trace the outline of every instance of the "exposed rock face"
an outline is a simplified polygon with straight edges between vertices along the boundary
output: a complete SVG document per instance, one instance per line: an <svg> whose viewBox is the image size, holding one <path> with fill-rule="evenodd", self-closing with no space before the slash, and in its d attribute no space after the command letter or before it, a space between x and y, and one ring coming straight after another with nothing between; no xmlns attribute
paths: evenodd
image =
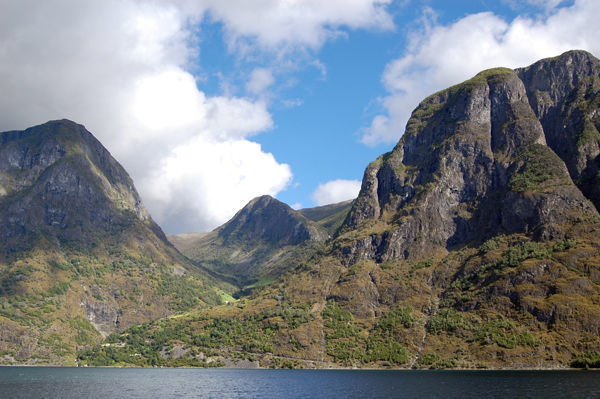
<svg viewBox="0 0 600 399"><path fill-rule="evenodd" d="M558 57L540 61L529 67L515 70L525 85L530 104L543 127L548 145L558 154L565 163L573 180L587 197L600 209L600 177L598 173L600 166L599 149L600 135L600 61L588 53L581 51L570 51Z"/></svg>
<svg viewBox="0 0 600 399"><path fill-rule="evenodd" d="M342 235L358 228L364 234L339 244L339 250L350 264L363 258L381 261L411 258L441 252L484 238L506 233L525 233L541 239L561 239L576 220L591 220L598 216L597 210L571 180L575 178L592 201L598 201L594 195L600 137L598 133L599 61L585 52L569 52L555 59L541 61L527 68L516 70L501 68L484 71L468 81L435 94L424 100L412 114L403 137L391 153L383 155L366 169L360 193L342 228Z"/></svg>
<svg viewBox="0 0 600 399"><path fill-rule="evenodd" d="M152 222L129 176L104 147L82 126L66 120L51 122L22 131L4 133L0 137L0 184L2 191L0 198L0 222L5 227L0 231L1 255L8 255L21 249L21 245L43 233L68 241L85 241L90 239L90 233L97 234L99 230L109 232L119 225L128 225L135 219L146 224L164 240L163 235L159 227Z"/></svg>
<svg viewBox="0 0 600 399"><path fill-rule="evenodd" d="M105 301L102 302L86 300L84 304L85 312L86 317L95 328L100 332L104 334L116 330L114 329L120 325L119 317L123 312L119 309L118 304Z"/></svg>

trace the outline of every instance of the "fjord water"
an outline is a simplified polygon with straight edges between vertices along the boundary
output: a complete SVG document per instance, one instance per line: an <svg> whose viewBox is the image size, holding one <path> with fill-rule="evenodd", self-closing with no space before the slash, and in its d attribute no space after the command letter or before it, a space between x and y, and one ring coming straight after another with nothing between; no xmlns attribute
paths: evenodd
<svg viewBox="0 0 600 399"><path fill-rule="evenodd" d="M544 397L561 398L600 397L600 373L590 371L386 371L364 370L249 370L227 369L138 369L27 367L0 367L0 398L194 398L389 398L469 398Z"/></svg>

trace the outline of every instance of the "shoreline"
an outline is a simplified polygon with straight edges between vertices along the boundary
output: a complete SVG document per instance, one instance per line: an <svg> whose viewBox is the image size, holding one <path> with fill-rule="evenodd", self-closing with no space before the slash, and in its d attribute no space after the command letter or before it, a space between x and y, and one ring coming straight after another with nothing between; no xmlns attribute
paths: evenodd
<svg viewBox="0 0 600 399"><path fill-rule="evenodd" d="M10 367L19 368L57 368L90 369L185 369L212 370L277 370L300 371L325 371L329 370L334 371L434 371L471 371L478 372L517 371L600 371L600 368L591 368L587 369L583 368L560 367L546 368L455 368L439 369L417 368L367 368L345 367L311 368L298 368L294 369L280 368L269 368L261 367L253 368L231 367L167 367L169 366L157 367L129 366L81 366L59 365L50 365L12 364L14 365L4 364L0 364L0 368L6 368Z"/></svg>

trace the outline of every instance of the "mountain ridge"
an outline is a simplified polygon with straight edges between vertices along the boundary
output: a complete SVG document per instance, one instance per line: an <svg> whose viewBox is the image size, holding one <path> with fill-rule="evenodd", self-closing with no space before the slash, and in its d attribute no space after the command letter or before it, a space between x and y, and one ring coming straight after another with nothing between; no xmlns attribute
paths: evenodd
<svg viewBox="0 0 600 399"><path fill-rule="evenodd" d="M600 349L600 218L595 206L594 173L598 160L598 60L586 52L574 51L515 70L498 68L481 72L471 79L427 97L412 113L404 135L392 151L381 156L366 168L360 192L339 229L323 247L300 260L279 277L230 305L184 314L176 321L141 326L139 330L113 338L124 346L117 361L127 364L127 354L136 350L135 340L149 339L157 349L178 342L181 348L201 353L216 364L240 358L251 359L263 367L482 368L558 368L598 364ZM81 360L102 365L102 353L81 352ZM156 358L158 363L195 362L194 357L176 359L168 354ZM166 332L191 325L195 327L173 339ZM163 333L168 337L158 340L150 338ZM194 334L202 334L203 340L193 340ZM565 123L556 124L556 119L565 118ZM150 357L136 362L142 366Z"/></svg>
<svg viewBox="0 0 600 399"><path fill-rule="evenodd" d="M360 193L341 231L353 230L369 220L385 222L385 215L407 209L425 193L415 191L429 184L446 187L448 194L440 192L437 199L429 190L428 210L403 211L404 223L413 223L413 228L404 228L405 237L394 237L394 227L387 236L376 234L370 238L374 243L363 241L360 245L370 252L357 258L379 256L381 260L407 258L415 251L417 255L432 250L445 250L447 246L465 244L483 232L489 238L501 232L508 233L534 229L538 235L565 234L558 231L550 231L566 217L557 213L582 206L588 214L596 214L578 190L572 190L572 184L563 161L547 146L543 128L529 104L525 88L517 74L540 68L541 61L529 67L515 71L503 68L488 70L461 84L439 92L425 99L413 113L407 124L406 133L392 152L381 157L367 168ZM420 231L428 235L422 242L437 244L419 248L415 234ZM568 52L559 57L565 63L572 63L572 57L579 57L580 52ZM536 211L543 201L563 201L562 205L545 206L540 212ZM503 204L488 199L496 194L509 196ZM569 187L552 195L548 190L557 185L563 184ZM533 199L525 193L533 189L545 198ZM471 213L479 208L487 209L480 218ZM541 187L527 186L533 184L546 185L545 192L540 191ZM565 134L569 137L578 134L569 130ZM593 156L598 157L598 149L594 146Z"/></svg>
<svg viewBox="0 0 600 399"><path fill-rule="evenodd" d="M109 335L100 347L97 339L83 342L77 356L79 364L102 365L233 366L250 363L262 367L469 368L560 368L600 364L600 219L595 188L600 158L600 61L586 52L573 51L514 70L501 67L483 71L473 78L427 97L413 112L396 147L367 166L358 198L348 204L298 212L268 196L253 200L222 227L201 236L179 237L198 266L234 280L238 298L221 295L223 305L188 304L178 316L152 320ZM3 338L12 324L0 322ZM136 310L141 303L128 302ZM6 301L0 307L6 313Z"/></svg>

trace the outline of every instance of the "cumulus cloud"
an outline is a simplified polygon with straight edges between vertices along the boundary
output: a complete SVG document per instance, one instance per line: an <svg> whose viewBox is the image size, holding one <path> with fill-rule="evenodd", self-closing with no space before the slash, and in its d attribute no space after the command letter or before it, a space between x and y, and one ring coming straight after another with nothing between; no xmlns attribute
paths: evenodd
<svg viewBox="0 0 600 399"><path fill-rule="evenodd" d="M231 46L242 49L250 43L255 44L264 49L280 51L297 49L299 46L317 50L327 40L340 35L343 27L355 29L362 28L393 29L393 19L385 9L393 0L299 0L291 1L269 0L254 1L236 0L205 0L203 3L210 7L210 15L215 19L223 22L227 30Z"/></svg>
<svg viewBox="0 0 600 399"><path fill-rule="evenodd" d="M2 4L0 35L0 90L7 95L0 97L0 123L2 130L22 128L48 120L66 117L82 123L102 141L131 174L151 214L169 232L208 230L225 221L251 198L266 193L274 195L286 187L292 177L290 166L276 162L272 154L264 153L259 145L248 140L253 135L272 128L272 119L264 103L238 97L208 96L198 89L195 78L184 68L195 50L188 47L189 34L185 27L192 17L173 4L131 1L105 1L97 2L65 1L57 3L16 1Z"/></svg>
<svg viewBox="0 0 600 399"><path fill-rule="evenodd" d="M600 2L593 0L577 0L572 6L553 9L547 14L536 19L519 17L509 22L490 12L469 15L449 25L438 25L433 18L424 23L423 31L414 34L411 44L404 56L389 63L384 72L382 81L389 94L380 101L386 112L375 117L362 136L362 141L369 145L396 142L401 136L411 112L423 98L432 93L467 79L484 69L500 66L514 68L528 65L542 58L558 55L570 49L583 49L600 55L600 25L595 21L600 13ZM561 2L553 1L555 7ZM429 9L425 15L432 14Z"/></svg>
<svg viewBox="0 0 600 399"><path fill-rule="evenodd" d="M289 2L270 0L251 2L244 0L174 0L170 1L108 0L63 0L56 2L29 0L3 0L0 6L0 92L0 130L20 129L52 119L68 118L83 124L102 141L131 174L151 214L168 233L208 230L224 222L251 198L263 194L276 195L293 180L290 167L277 161L272 154L264 152L250 137L272 128L273 121L264 101L230 95L210 96L198 89L197 80L189 71L203 70L196 62L202 59L201 41L195 37L208 13L223 24L232 47L241 48L236 43L277 51L286 47L316 49L343 27L358 28L392 24L385 10L386 0L365 0L318 2L310 0ZM254 95L273 84L274 78L267 69L256 68L247 89Z"/></svg>
<svg viewBox="0 0 600 399"><path fill-rule="evenodd" d="M200 137L175 148L143 182L148 189L148 194L161 203L157 207L156 219L165 220L167 226L176 231L188 231L195 226L205 224L215 226L230 218L232 210L239 210L252 198L265 194L274 195L286 187L291 179L291 172L288 165L278 163L272 154L264 153L259 144L246 140L234 140L220 141ZM206 194L217 189L216 196ZM202 199L202 206L196 206L198 199ZM263 176L270 176L265 180Z"/></svg>
<svg viewBox="0 0 600 399"><path fill-rule="evenodd" d="M320 206L344 201L347 200L357 198L362 183L358 180L345 180L339 179L320 184L312 195L312 199Z"/></svg>

